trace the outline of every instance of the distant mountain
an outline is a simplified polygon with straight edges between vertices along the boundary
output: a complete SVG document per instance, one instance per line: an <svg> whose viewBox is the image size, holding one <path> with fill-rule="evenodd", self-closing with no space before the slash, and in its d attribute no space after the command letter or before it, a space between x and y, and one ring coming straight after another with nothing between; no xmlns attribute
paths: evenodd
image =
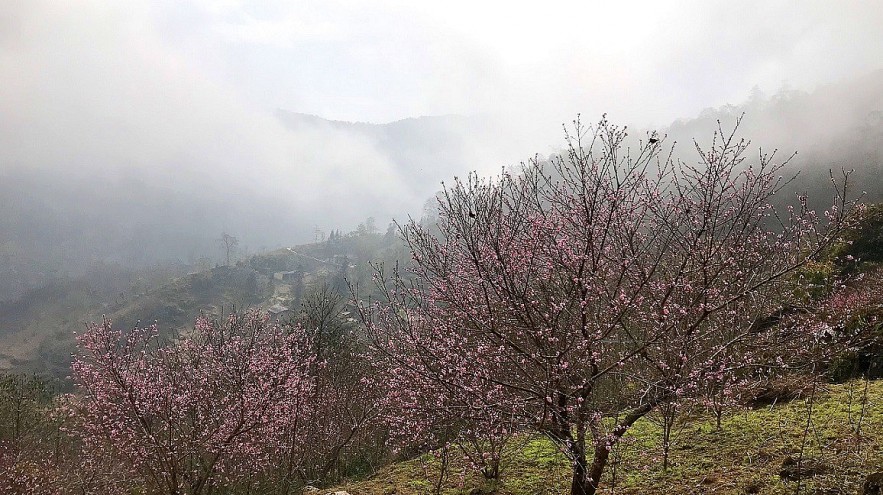
<svg viewBox="0 0 883 495"><path fill-rule="evenodd" d="M0 301L8 301L60 278L82 276L96 263L116 263L128 268L143 268L159 263L189 264L221 261L223 257L218 239L224 231L239 238L239 249L253 251L310 241L319 232L342 228L348 230L372 215L383 229L393 216L402 219L420 213L423 202L439 189L441 181L478 167L476 143L481 143L486 127L482 119L457 116L421 117L383 124L341 122L279 110L274 117L279 131L266 142L279 146L274 155L284 157L283 163L269 161L262 165L243 160L234 167L212 167L198 161L203 158L190 157L170 172L155 172L148 166L109 165L104 173L57 164L50 167L0 167Z"/></svg>
<svg viewBox="0 0 883 495"><path fill-rule="evenodd" d="M378 150L395 164L398 171L410 185L426 197L438 190L440 182L456 175L461 175L480 166L474 162L478 146L490 141L489 134L492 127L489 119L481 117L469 117L457 115L429 116L410 118L382 124L329 120L313 115L277 110L276 117L289 129L296 132L305 130L326 128L349 133L363 137L375 145Z"/></svg>
<svg viewBox="0 0 883 495"><path fill-rule="evenodd" d="M767 95L758 89L754 90L747 101L735 105L731 104L703 110L698 116L675 121L664 130L670 138L689 145L695 137L704 141L709 131L717 128L717 120L721 121L725 128L731 127L736 117L746 114L739 133L761 144L775 143L792 146L801 153L814 154L824 151L829 153L849 146L858 145L868 146L879 140L883 131L883 69L859 77L823 86L809 93L785 88L772 95Z"/></svg>
<svg viewBox="0 0 883 495"><path fill-rule="evenodd" d="M777 156L781 161L798 152L789 163L787 174L800 173L787 190L791 192L808 192L813 208L826 208L830 203L830 170L838 176L841 170L854 170L851 181L854 195L864 194L864 201L883 202L883 84L883 69L860 77L821 87L810 93L784 89L771 96L755 91L747 102L706 109L697 117L679 120L660 130L669 144L676 141L680 156L689 161L696 161L693 139L701 146L709 147L712 134L720 122L724 131L731 131L738 117L745 115L737 135L751 140L754 148L748 160L755 160L757 147L768 153L778 148Z"/></svg>
<svg viewBox="0 0 883 495"><path fill-rule="evenodd" d="M493 146L505 146L506 136L495 136L491 118L455 116L422 117L381 124L336 121L280 110L273 117L278 133L271 142L299 141L299 147L281 148L290 163L277 170L251 168L249 162L234 171L197 168L186 173L152 177L149 169L98 174L62 169L0 168L0 367L63 369L74 331L107 313L126 325L154 319L176 328L188 325L197 312L231 304L260 305L274 300L265 290L273 270L301 269L293 260L328 259L342 255L365 261L376 249L352 237L353 245L329 256L327 241L294 253L280 250L261 258L250 254L285 245L303 244L339 228L350 230L366 217L376 215L376 225L364 226L364 232L385 232L389 216L404 219L438 191L440 182L471 170L505 166ZM783 90L769 97L757 92L745 103L708 109L693 118L680 120L656 131L676 142L684 160L696 160L691 140L707 145L719 119L724 129L731 129L738 115L746 114L739 133L769 151L780 147L783 158L799 150L788 172L801 172L785 196L808 190L815 207L824 207L830 198L829 169L854 168L855 193L866 191L867 202L883 200L883 70L860 78L827 86L810 93ZM218 267L224 255L218 240L223 231L240 238L239 267ZM331 264L303 265L304 273L327 271ZM305 190L313 194L307 202L288 201ZM310 167L330 167L324 174L313 175ZM324 180L347 174L358 174L346 180ZM267 267L253 260L276 260ZM337 162L322 157L335 153ZM289 193L292 183L302 186ZM256 181L263 174L272 180Z"/></svg>
<svg viewBox="0 0 883 495"><path fill-rule="evenodd" d="M392 263L405 257L401 241L395 235L383 235L364 227L345 235L337 234L324 241L285 248L249 257L231 266L220 266L169 278L164 281L141 281L140 285L121 293L110 289L100 290L94 278L70 278L53 280L42 287L27 292L14 301L0 304L0 371L31 371L63 379L69 372L70 358L75 346L74 335L84 329L87 323L109 318L116 328L126 329L156 323L163 333L187 332L199 314L219 315L251 308L285 307L289 316L296 314L303 297L321 286L349 298L347 282L358 283L367 291L372 288L370 260L380 260Z"/></svg>
<svg viewBox="0 0 883 495"><path fill-rule="evenodd" d="M86 275L97 265L116 264L125 269L145 269L156 265L210 263L220 261L223 255L219 239L224 230L240 238L240 249L258 250L262 245L277 246L288 240L305 241L312 235L312 224L285 208L278 200L235 191L227 192L146 180L134 174L120 177L104 176L82 177L65 176L46 171L24 169L0 175L0 302L12 300L35 288L50 284L55 280Z"/></svg>

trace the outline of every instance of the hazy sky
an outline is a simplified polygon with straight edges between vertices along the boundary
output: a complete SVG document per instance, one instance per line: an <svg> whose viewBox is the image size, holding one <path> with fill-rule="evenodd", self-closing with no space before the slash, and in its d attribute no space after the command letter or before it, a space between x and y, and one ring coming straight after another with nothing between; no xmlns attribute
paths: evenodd
<svg viewBox="0 0 883 495"><path fill-rule="evenodd" d="M883 8L879 1L590 1L568 2L397 1L73 0L7 0L0 2L0 172L24 165L68 172L84 169L110 174L129 169L175 186L209 179L222 188L236 183L242 190L289 197L298 209L328 196L323 184L336 180L338 191L373 187L358 212L385 214L422 202L371 143L357 137L326 132L292 136L271 114L277 108L335 119L382 122L422 115L487 114L498 118L500 146L523 157L560 144L560 124L581 112L593 120L604 111L616 122L662 125L705 108L744 100L755 84L771 94L784 85L805 90L883 67ZM487 151L475 168L491 171L502 165Z"/></svg>
<svg viewBox="0 0 883 495"><path fill-rule="evenodd" d="M268 108L281 107L337 119L380 122L427 114L490 112L515 109L526 117L537 111L565 119L577 111L615 113L623 119L667 122L676 117L693 115L702 108L742 100L754 84L772 92L785 83L801 90L880 67L883 50L883 8L879 2L812 1L597 1L491 2L454 0L442 2L404 1L207 1L147 3L150 7L120 9L107 23L119 22L122 30L143 30L149 44L217 83L227 86L251 103Z"/></svg>
<svg viewBox="0 0 883 495"><path fill-rule="evenodd" d="M0 45L3 49L4 83L13 78L17 53L30 52L35 59L66 55L69 62L56 86L87 83L79 73L91 73L92 83L120 72L157 71L179 74L181 86L224 92L244 105L267 109L284 108L336 119L383 122L417 115L488 112L516 108L528 118L533 111L568 116L577 111L622 114L621 119L664 122L694 114L701 108L742 100L754 84L772 92L785 83L800 90L878 68L883 52L883 8L878 1L688 1L667 2L589 1L502 2L462 1L363 1L105 0L6 0L0 8Z"/></svg>

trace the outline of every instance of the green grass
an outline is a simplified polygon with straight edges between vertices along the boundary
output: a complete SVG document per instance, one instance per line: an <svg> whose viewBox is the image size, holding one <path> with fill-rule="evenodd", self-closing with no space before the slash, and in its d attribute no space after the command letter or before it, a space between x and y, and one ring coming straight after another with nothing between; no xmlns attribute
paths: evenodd
<svg viewBox="0 0 883 495"><path fill-rule="evenodd" d="M100 322L103 314L110 318L116 328L130 328L138 324L145 326L157 321L161 331L187 331L201 312L212 313L229 312L231 308L242 309L264 302L270 295L269 291L252 283L251 277L258 277L252 268L236 267L218 267L207 271L180 277L145 293L121 302L106 301L83 281L64 281L34 291L28 300L0 306L0 371L21 372L34 372L61 379L70 373L70 356L75 348L74 333L83 331L88 322Z"/></svg>
<svg viewBox="0 0 883 495"><path fill-rule="evenodd" d="M803 447L803 457L826 468L825 473L803 479L801 493L860 493L865 475L883 469L883 381L870 382L864 402L865 382L855 381L838 385L820 385L812 409L811 423L807 430L809 400L803 399L754 410L734 409L726 415L719 431L710 415L696 415L683 421L672 445L668 471L662 469L661 428L649 418L639 421L612 454L617 463L608 467L601 494L742 494L751 493L778 494L795 493L796 482L779 479L783 460L790 456L797 460ZM517 495L567 493L570 471L568 462L548 440L538 436L524 435L512 441L504 457L502 478L498 484L489 484L467 469L457 456L450 463L442 494L492 493ZM338 488L356 495L431 494L438 480L440 463L430 455L419 458L387 466L370 479L349 483Z"/></svg>

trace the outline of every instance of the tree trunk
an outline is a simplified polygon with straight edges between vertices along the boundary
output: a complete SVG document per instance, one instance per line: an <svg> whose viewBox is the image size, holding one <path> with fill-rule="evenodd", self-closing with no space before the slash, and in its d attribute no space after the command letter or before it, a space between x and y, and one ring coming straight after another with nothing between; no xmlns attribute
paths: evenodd
<svg viewBox="0 0 883 495"><path fill-rule="evenodd" d="M586 465L584 448L580 449L576 444L571 444L571 453L574 459L581 459L581 462L574 462L574 475L571 490L571 495L594 495L599 487L601 477L608 462L610 450L633 424L656 406L663 398L647 403L631 411L617 427L613 429L612 434L606 438L600 438L596 436L595 443L593 461L588 471L584 470ZM583 482L578 486L578 478Z"/></svg>
<svg viewBox="0 0 883 495"><path fill-rule="evenodd" d="M591 495L595 493L593 488L590 492L587 481L586 458L584 449L575 442L571 442L570 447L570 453L573 465L573 472L571 488L571 495Z"/></svg>
<svg viewBox="0 0 883 495"><path fill-rule="evenodd" d="M600 484L601 477L607 464L609 456L609 451L605 445L595 446L594 458L585 483L586 487L584 493L587 495L594 495L596 492Z"/></svg>
<svg viewBox="0 0 883 495"><path fill-rule="evenodd" d="M588 470L585 453L575 445L571 448L571 454L573 456L573 472L571 488L571 495L595 495L600 484L600 480L608 461L609 455L609 451L604 447L596 447L592 464Z"/></svg>
<svg viewBox="0 0 883 495"><path fill-rule="evenodd" d="M584 448L573 442L570 447L570 454L573 461L573 471L570 495L594 495L599 487L601 476L607 464L609 456L609 452L604 446L596 447L593 459L591 466L587 468L587 462Z"/></svg>

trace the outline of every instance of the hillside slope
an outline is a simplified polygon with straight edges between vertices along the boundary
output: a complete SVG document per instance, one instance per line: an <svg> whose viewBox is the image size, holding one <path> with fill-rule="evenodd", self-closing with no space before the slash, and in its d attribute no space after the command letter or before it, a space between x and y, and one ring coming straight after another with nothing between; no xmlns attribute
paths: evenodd
<svg viewBox="0 0 883 495"><path fill-rule="evenodd" d="M65 279L27 293L18 300L0 305L0 371L29 371L62 378L69 374L70 357L75 345L75 333L81 331L87 323L109 318L118 329L156 323L164 333L187 331L199 314L221 315L233 310L252 308L266 309L277 304L296 312L304 294L325 283L340 294L348 294L347 281L369 280L371 260L397 259L402 256L400 241L394 236L370 231L366 227L364 231L335 236L327 241L291 247L253 256L232 266L220 266L174 278L163 284L123 297L98 291L83 279ZM276 279L276 273L287 272L286 280Z"/></svg>
<svg viewBox="0 0 883 495"><path fill-rule="evenodd" d="M653 416L640 420L625 437L625 442L615 449L600 493L629 495L744 494L778 494L795 493L797 480L795 463L799 460L804 471L800 494L859 494L867 474L883 470L883 381L854 381L837 385L816 384L816 394L812 398L812 383L799 399L757 409L737 408L726 414L719 431L711 417L700 410L682 412L673 439L668 469L663 469L660 426ZM441 492L447 495L494 493L502 495L530 495L568 493L570 468L564 456L545 438L523 435L512 440L504 455L502 480L498 483L488 483L471 472L456 452L452 454ZM336 488L357 495L418 495L433 493L441 472L439 459L428 454L418 458L397 463L382 469L371 479L353 482Z"/></svg>

